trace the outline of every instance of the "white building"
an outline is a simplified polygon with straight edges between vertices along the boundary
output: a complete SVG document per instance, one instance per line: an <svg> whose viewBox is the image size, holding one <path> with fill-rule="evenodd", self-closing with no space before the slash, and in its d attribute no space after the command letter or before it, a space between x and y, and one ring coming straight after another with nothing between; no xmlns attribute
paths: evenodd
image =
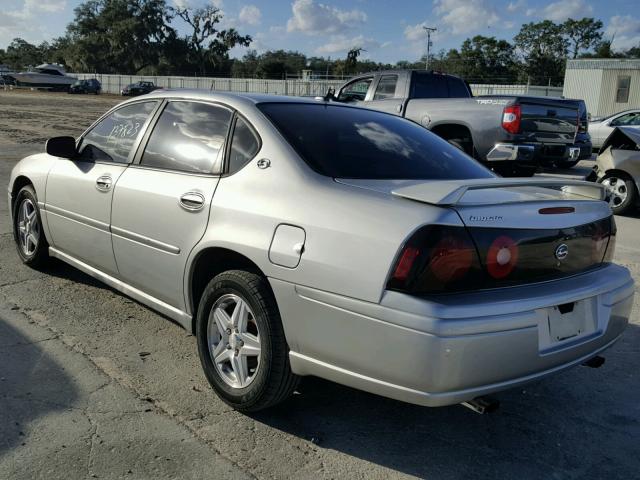
<svg viewBox="0 0 640 480"><path fill-rule="evenodd" d="M563 92L563 97L584 99L589 113L593 116L603 116L608 115L632 108L640 108L640 59L576 59L567 61Z"/></svg>

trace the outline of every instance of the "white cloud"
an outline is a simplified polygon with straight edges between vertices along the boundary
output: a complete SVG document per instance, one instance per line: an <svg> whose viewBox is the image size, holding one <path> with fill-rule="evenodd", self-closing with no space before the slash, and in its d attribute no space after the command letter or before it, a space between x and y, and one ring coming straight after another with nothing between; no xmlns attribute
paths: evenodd
<svg viewBox="0 0 640 480"><path fill-rule="evenodd" d="M353 48L362 48L365 50L380 48L380 43L371 38L360 35L353 37L348 37L344 35L335 35L330 38L330 41L319 47L314 51L320 55L331 54L347 52ZM368 55L364 54L361 56L365 57Z"/></svg>
<svg viewBox="0 0 640 480"><path fill-rule="evenodd" d="M586 0L561 0L548 5L542 10L541 15L544 19L548 19L557 22L563 22L569 18L579 19L588 16L593 12L593 7L584 1Z"/></svg>
<svg viewBox="0 0 640 480"><path fill-rule="evenodd" d="M292 6L292 10L293 16L287 21L287 31L292 32L299 31L308 35L339 33L343 32L359 24L366 22L367 16L363 11L355 9L350 11L342 10L335 7L319 3L315 3L314 0L295 0Z"/></svg>
<svg viewBox="0 0 640 480"><path fill-rule="evenodd" d="M613 43L612 47L616 50L622 50L631 48L640 44L640 19L627 15L623 16L617 15L610 18L609 22L605 31L605 37L609 39L613 37Z"/></svg>
<svg viewBox="0 0 640 480"><path fill-rule="evenodd" d="M407 25L404 30L404 35L406 39L412 42L424 41L425 37L425 33L424 26L427 25L423 22L415 25Z"/></svg>
<svg viewBox="0 0 640 480"><path fill-rule="evenodd" d="M508 4L506 8L508 12L513 13L514 13L525 10L527 5L525 0L516 0L518 1L513 1Z"/></svg>
<svg viewBox="0 0 640 480"><path fill-rule="evenodd" d="M224 7L224 0L210 0L211 5L212 5L217 8L222 10Z"/></svg>
<svg viewBox="0 0 640 480"><path fill-rule="evenodd" d="M0 9L0 45L8 45L14 38L19 37L31 42L39 42L46 39L50 39L50 35L46 28L46 24L41 21L40 17L44 14L62 11L66 6L66 0L25 0L21 8L13 10L5 9Z"/></svg>
<svg viewBox="0 0 640 480"><path fill-rule="evenodd" d="M260 10L257 6L253 5L246 5L241 8L238 18L240 22L246 24L255 26L260 24L262 15Z"/></svg>
<svg viewBox="0 0 640 480"><path fill-rule="evenodd" d="M494 9L484 0L434 0L435 12L439 15L441 23L445 25L446 29L453 34L482 33L488 26L492 26L498 23L500 18Z"/></svg>

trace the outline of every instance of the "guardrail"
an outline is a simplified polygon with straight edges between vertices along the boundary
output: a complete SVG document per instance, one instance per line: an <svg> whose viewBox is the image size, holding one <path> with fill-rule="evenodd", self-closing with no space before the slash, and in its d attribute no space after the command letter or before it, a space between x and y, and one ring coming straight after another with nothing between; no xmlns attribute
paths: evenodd
<svg viewBox="0 0 640 480"><path fill-rule="evenodd" d="M182 76L151 76L75 73L71 75L81 79L95 78L99 80L105 93L119 94L126 85L140 81L150 81L159 87L168 88L187 88L252 93L300 96L313 96L324 95L330 87L337 89L346 81L340 80L312 79L308 80L296 79L284 79L280 80L247 78L186 77ZM562 93L562 87L553 87L524 85L470 84L474 95L527 95L560 97Z"/></svg>

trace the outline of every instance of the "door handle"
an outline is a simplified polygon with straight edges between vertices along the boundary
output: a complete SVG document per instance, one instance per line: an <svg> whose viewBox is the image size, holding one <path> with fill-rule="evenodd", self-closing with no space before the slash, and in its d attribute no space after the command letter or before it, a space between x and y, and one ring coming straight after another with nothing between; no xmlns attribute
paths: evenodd
<svg viewBox="0 0 640 480"><path fill-rule="evenodd" d="M98 177L96 181L96 188L101 191L105 192L110 190L112 186L112 177L109 175L103 175L99 177Z"/></svg>
<svg viewBox="0 0 640 480"><path fill-rule="evenodd" d="M181 207L187 210L191 211L195 211L199 210L203 208L205 203L205 198L201 193L197 192L187 192L181 196L179 202Z"/></svg>

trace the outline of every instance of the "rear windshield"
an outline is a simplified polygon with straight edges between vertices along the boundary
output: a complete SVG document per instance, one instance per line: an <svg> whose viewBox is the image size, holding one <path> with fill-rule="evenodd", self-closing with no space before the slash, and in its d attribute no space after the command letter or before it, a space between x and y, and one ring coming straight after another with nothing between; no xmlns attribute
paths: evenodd
<svg viewBox="0 0 640 480"><path fill-rule="evenodd" d="M454 179L487 178L494 175L461 151L417 124L392 115L365 109L323 104L264 103L257 106L273 123L309 166L321 174L336 178L380 179Z"/></svg>

